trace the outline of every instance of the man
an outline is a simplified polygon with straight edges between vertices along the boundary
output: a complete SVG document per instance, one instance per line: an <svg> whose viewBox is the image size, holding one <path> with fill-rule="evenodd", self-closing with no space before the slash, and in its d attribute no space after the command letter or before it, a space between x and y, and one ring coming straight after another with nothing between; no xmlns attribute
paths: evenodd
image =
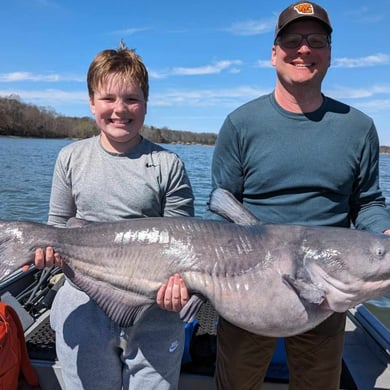
<svg viewBox="0 0 390 390"><path fill-rule="evenodd" d="M331 24L326 10L314 3L299 3L288 6L278 17L271 60L277 74L275 91L245 104L227 116L218 136L212 163L212 186L228 189L251 211L264 222L276 223L349 227L352 223L358 229L365 229L390 234L390 217L378 183L378 166L379 146L377 132L372 119L356 109L323 95L320 88L331 62ZM346 313L336 313L310 332L285 339L287 358L290 374L290 390L337 390L339 385ZM216 379L218 389L260 389L278 339L255 335L238 328L221 318L218 328Z"/></svg>

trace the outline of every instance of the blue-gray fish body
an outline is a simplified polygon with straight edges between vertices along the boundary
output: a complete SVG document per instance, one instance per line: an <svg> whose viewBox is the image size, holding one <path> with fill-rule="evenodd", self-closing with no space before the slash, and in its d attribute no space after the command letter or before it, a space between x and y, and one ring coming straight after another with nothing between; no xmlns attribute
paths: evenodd
<svg viewBox="0 0 390 390"><path fill-rule="evenodd" d="M190 291L200 293L208 298L219 314L235 325L257 334L279 337L298 334L315 327L334 312L342 312L366 300L382 295L390 289L390 237L350 229L291 225L273 225L261 224L248 215L237 224L223 221L190 218L151 218L133 219L111 223L98 223L79 228L57 228L37 223L0 221L0 280L21 266L32 262L36 247L52 246L63 258L63 269L68 278L88 294L111 318L122 326L129 326L144 309L154 303L158 288L177 272L182 275ZM237 211L232 212L222 209L234 220ZM225 195L220 193L222 202L226 200ZM235 204L236 210L240 210L240 205Z"/></svg>

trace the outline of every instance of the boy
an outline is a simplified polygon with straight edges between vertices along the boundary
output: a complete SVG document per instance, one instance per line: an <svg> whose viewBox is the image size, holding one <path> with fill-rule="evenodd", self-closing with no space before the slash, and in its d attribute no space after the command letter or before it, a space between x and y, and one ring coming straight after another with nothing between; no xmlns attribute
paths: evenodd
<svg viewBox="0 0 390 390"><path fill-rule="evenodd" d="M48 224L64 227L69 218L75 217L93 221L111 221L136 217L193 216L194 212L192 189L183 164L178 156L143 138L140 133L147 110L148 90L148 73L140 57L121 42L119 50L104 50L97 55L90 66L87 77L90 105L100 131L100 136L73 143L61 150L57 159L53 179ZM56 333L56 350L62 369L63 378L67 389L177 389L181 359L184 346L184 326L177 313L188 300L188 292L180 275L174 275L159 290L156 303L139 321L129 328L121 328L107 317L86 294L67 281L56 296L51 313L51 325ZM36 250L35 264L38 268L61 264L60 254L56 253L50 248Z"/></svg>

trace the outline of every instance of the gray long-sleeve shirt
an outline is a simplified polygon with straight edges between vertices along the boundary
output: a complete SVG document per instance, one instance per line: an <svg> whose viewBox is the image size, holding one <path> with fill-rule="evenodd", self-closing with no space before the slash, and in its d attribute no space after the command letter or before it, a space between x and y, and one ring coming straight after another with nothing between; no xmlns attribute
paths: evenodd
<svg viewBox="0 0 390 390"><path fill-rule="evenodd" d="M103 149L100 143L100 137L95 137L73 143L60 150L56 163L53 178L48 224L64 225L69 218L75 216L86 220L99 221L113 221L126 218L141 217L184 216L193 216L194 210L192 189L183 164L177 155L145 139L128 154L124 155L110 153Z"/></svg>

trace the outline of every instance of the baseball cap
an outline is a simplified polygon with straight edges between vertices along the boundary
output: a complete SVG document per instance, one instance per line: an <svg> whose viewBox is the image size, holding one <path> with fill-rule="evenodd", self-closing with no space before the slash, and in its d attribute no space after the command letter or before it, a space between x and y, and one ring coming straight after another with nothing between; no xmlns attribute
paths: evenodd
<svg viewBox="0 0 390 390"><path fill-rule="evenodd" d="M275 30L275 39L284 28L292 22L301 19L311 19L316 20L323 24L329 34L332 32L332 28L328 14L326 10L317 4L312 2L298 2L291 5L282 11L279 16Z"/></svg>

